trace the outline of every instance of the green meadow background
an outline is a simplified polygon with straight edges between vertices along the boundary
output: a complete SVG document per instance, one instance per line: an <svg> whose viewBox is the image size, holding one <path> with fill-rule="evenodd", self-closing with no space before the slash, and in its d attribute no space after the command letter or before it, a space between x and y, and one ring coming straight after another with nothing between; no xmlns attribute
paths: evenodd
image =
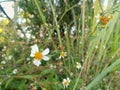
<svg viewBox="0 0 120 90"><path fill-rule="evenodd" d="M120 0L108 0L107 6L103 5L105 0L19 0L14 2L14 12L15 14L13 19L5 18L7 19L0 20L0 90L120 90L120 29ZM50 61L43 61L41 65L37 68L33 63L33 58L30 57L31 50L31 46L35 44L39 46L40 52L46 48L50 48L50 52L48 56L50 57ZM68 76L71 80L68 87L64 88L62 83L64 78L67 78ZM106 25L103 24L99 16L98 15L102 17L105 16L108 18L111 16L112 18L108 20ZM62 51L67 52L67 56L61 59L59 59L60 54ZM79 69L76 68L76 62L78 62L81 64L81 68ZM16 73L12 72L17 69Z"/></svg>

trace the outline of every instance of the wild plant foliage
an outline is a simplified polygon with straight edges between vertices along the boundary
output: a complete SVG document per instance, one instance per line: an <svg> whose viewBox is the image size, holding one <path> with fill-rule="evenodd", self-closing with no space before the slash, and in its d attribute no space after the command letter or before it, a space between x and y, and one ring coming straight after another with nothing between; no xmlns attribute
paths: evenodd
<svg viewBox="0 0 120 90"><path fill-rule="evenodd" d="M14 2L14 14L15 12L14 18L10 20L6 18L0 20L0 89L3 90L99 90L119 90L120 86L119 84L120 80L119 76L120 76L120 30L120 0L106 0L106 4L104 0L19 0Z"/></svg>

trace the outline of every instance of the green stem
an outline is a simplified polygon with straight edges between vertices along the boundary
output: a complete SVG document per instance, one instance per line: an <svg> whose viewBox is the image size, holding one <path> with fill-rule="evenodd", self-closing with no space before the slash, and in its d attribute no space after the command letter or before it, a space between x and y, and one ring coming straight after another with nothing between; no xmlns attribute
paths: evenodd
<svg viewBox="0 0 120 90"><path fill-rule="evenodd" d="M84 37L85 39L84 34L84 29L85 17L85 0L83 0L82 9L81 7L82 11L82 59L84 59ZM81 72L79 74L75 84L73 88L73 90L76 90L77 85L79 81L81 74L83 70L83 66L81 69Z"/></svg>
<svg viewBox="0 0 120 90"><path fill-rule="evenodd" d="M102 5L100 1L101 0L98 0L100 8L101 8L102 14L104 14L104 9L103 11Z"/></svg>
<svg viewBox="0 0 120 90"><path fill-rule="evenodd" d="M58 35L59 42L62 47L62 41L59 28L58 21L57 22L55 11L52 4L51 0L49 0L52 11L54 19L55 20L56 28Z"/></svg>
<svg viewBox="0 0 120 90"><path fill-rule="evenodd" d="M63 18L67 12L76 7L77 7L77 4L74 5L68 9L65 9L65 10L58 22L59 23Z"/></svg>
<svg viewBox="0 0 120 90"><path fill-rule="evenodd" d="M68 62L69 66L68 64L69 68L69 72L70 70L70 55L71 57L70 52L70 46L69 35L68 36L69 32L68 34L68 29L66 25L66 32L67 30L66 35L66 44L67 48L68 58L69 64Z"/></svg>
<svg viewBox="0 0 120 90"><path fill-rule="evenodd" d="M82 11L82 58L84 61L84 48L85 36L85 30L84 32L85 24L85 0L83 0L82 9L81 7Z"/></svg>
<svg viewBox="0 0 120 90"><path fill-rule="evenodd" d="M34 0L35 4L37 7L38 11L43 23L45 24L46 22L45 16L43 14L41 9L38 4L40 2L38 0Z"/></svg>

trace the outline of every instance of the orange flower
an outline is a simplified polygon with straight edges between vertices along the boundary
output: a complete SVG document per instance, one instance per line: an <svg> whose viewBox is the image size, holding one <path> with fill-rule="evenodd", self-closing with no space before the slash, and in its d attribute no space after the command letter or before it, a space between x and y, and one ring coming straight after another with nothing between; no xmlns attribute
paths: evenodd
<svg viewBox="0 0 120 90"><path fill-rule="evenodd" d="M101 16L100 18L100 22L105 26L109 21L109 20L113 18L112 14L111 16L107 17L108 16Z"/></svg>
<svg viewBox="0 0 120 90"><path fill-rule="evenodd" d="M100 20L103 25L105 25L109 22L109 18L105 16L101 16L103 17L100 17Z"/></svg>

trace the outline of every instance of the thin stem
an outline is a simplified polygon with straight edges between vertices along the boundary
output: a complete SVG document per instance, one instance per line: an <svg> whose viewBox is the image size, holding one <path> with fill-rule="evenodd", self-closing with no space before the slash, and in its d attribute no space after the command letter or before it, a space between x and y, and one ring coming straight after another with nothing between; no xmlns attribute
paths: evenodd
<svg viewBox="0 0 120 90"><path fill-rule="evenodd" d="M85 27L85 0L83 0L83 3L81 8L82 10L82 58L84 61L84 47L85 37L85 33L84 29Z"/></svg>
<svg viewBox="0 0 120 90"><path fill-rule="evenodd" d="M103 11L102 5L100 1L101 0L98 0L100 8L101 8L102 12L103 15L104 13L104 9Z"/></svg>
<svg viewBox="0 0 120 90"><path fill-rule="evenodd" d="M40 2L38 0L34 0L35 4L36 5L40 16L44 24L46 23L46 21L45 16L44 16L40 7L38 4Z"/></svg>
<svg viewBox="0 0 120 90"><path fill-rule="evenodd" d="M69 68L69 72L70 70L70 45L69 36L69 32L67 26L66 27L66 32L67 30L66 35L66 43L68 55L68 59L69 63L68 62L69 66L68 64Z"/></svg>
<svg viewBox="0 0 120 90"><path fill-rule="evenodd" d="M75 30L76 30L77 24L76 20L75 11L74 9L70 10L72 11L73 19L73 21L75 26Z"/></svg>
<svg viewBox="0 0 120 90"><path fill-rule="evenodd" d="M56 29L58 34L58 37L59 41L61 47L62 45L62 39L61 39L59 27L58 22L56 18L55 10L54 10L51 0L49 0L52 11L55 22L56 25Z"/></svg>
<svg viewBox="0 0 120 90"><path fill-rule="evenodd" d="M65 10L58 22L59 23L63 18L67 12L76 7L77 7L77 4L74 5L68 9L65 9Z"/></svg>
<svg viewBox="0 0 120 90"><path fill-rule="evenodd" d="M84 32L85 34L84 29L85 25L84 27L85 19L85 0L83 0L82 7L81 6L82 12L82 59L84 59ZM81 72L79 74L75 84L73 88L73 90L76 90L77 85L79 81L81 74L83 70L83 66L81 69Z"/></svg>

